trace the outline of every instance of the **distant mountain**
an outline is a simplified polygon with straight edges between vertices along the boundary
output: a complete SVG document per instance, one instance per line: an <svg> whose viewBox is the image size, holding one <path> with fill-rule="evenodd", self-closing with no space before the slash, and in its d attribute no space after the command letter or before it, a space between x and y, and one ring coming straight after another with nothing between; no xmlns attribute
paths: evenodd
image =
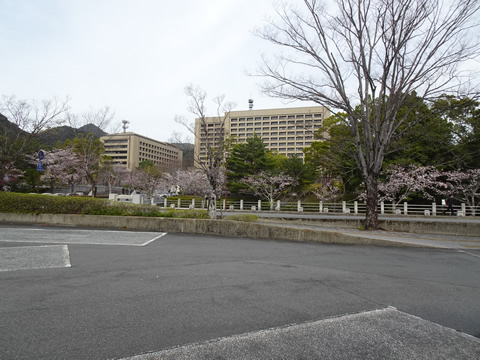
<svg viewBox="0 0 480 360"><path fill-rule="evenodd" d="M38 134L38 139L40 143L44 146L48 146L53 147L59 142L64 142L68 139L73 139L80 133L87 134L92 133L94 137L99 138L108 134L96 126L92 124L88 124L83 126L78 129L73 128L69 126L61 126L45 130Z"/></svg>
<svg viewBox="0 0 480 360"><path fill-rule="evenodd" d="M6 129L8 133L12 133L15 134L19 132L21 132L25 133L24 131L20 129L17 125L9 121L7 117L0 113L0 134L5 133Z"/></svg>
<svg viewBox="0 0 480 360"><path fill-rule="evenodd" d="M37 137L38 140L42 146L50 147L54 147L58 141L63 142L69 139L73 139L80 133L87 134L92 133L97 139L108 134L93 124L88 124L77 129L67 126L61 126L45 130L39 133ZM22 130L15 124L9 121L7 117L0 113L0 135L6 131L11 134L17 134L18 132L27 133Z"/></svg>

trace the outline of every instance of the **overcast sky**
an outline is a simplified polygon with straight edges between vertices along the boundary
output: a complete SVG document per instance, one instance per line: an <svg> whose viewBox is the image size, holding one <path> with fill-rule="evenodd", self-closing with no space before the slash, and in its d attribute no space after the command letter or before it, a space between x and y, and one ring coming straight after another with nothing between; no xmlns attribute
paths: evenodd
<svg viewBox="0 0 480 360"><path fill-rule="evenodd" d="M266 97L260 93L258 86L260 79L248 76L247 72L254 72L263 52L271 51L273 46L251 34L254 29L263 25L265 17L273 14L273 0L179 0L175 1L155 0L0 0L0 95L14 95L20 98L41 100L46 98L71 96L72 112L77 113L109 105L115 112L115 120L118 124L123 118L131 121L129 130L165 142L174 130L188 133L173 121L176 114L185 116L193 121L194 117L186 109L187 100L183 88L190 83L197 84L207 91L209 99L224 93L227 100L237 102L236 110L248 109L247 99L254 98L256 109L312 105L307 103L290 103ZM214 103L207 102L209 115L215 115ZM296 4L300 0L289 0Z"/></svg>

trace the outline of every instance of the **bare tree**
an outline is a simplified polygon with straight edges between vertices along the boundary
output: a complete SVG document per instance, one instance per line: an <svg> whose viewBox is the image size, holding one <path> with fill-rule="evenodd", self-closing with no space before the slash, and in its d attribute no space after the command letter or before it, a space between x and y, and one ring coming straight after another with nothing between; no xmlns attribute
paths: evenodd
<svg viewBox="0 0 480 360"><path fill-rule="evenodd" d="M194 168L194 149L193 138L190 137L177 131L173 131L170 137L167 141L169 143L182 151L183 155L182 160L182 168L185 169Z"/></svg>
<svg viewBox="0 0 480 360"><path fill-rule="evenodd" d="M199 87L190 84L185 89L185 93L189 99L187 110L196 116L196 123L190 123L186 118L177 115L174 120L187 128L201 145L206 155L202 156L201 151L196 154L194 160L197 166L203 170L207 177L211 188L211 192L209 198L209 213L211 218L216 218L216 195L220 193L222 189L224 179L222 167L225 161L225 152L228 148L229 142L225 134L225 124L230 112L236 105L231 102L224 102L225 98L223 95L214 98L213 100L216 105L215 132L209 131L209 124L205 102L207 97L207 93ZM200 128L197 132L195 127Z"/></svg>
<svg viewBox="0 0 480 360"><path fill-rule="evenodd" d="M63 116L68 109L68 105L69 99L59 100L55 98L38 102L19 99L13 96L3 96L0 106L0 190L6 176L11 172L16 170L19 161L23 160L25 154L41 149L33 149L38 133L52 126L58 125L64 121Z"/></svg>
<svg viewBox="0 0 480 360"><path fill-rule="evenodd" d="M102 161L104 158L104 145L99 139L99 134L91 133L100 130L103 132L110 124L114 116L114 114L107 105L106 107L96 110L92 110L79 114L68 114L67 120L71 127L75 129L76 133L76 138L71 141L67 141L65 145L69 145L73 146L74 150L77 154L80 162L79 170L81 170L85 180L91 185L91 190L92 197L96 197L96 186L102 172Z"/></svg>
<svg viewBox="0 0 480 360"><path fill-rule="evenodd" d="M286 51L270 60L264 56L259 75L267 78L262 88L265 93L275 97L311 101L327 107L335 114L338 110L347 114L342 118L350 129L354 137L356 151L355 158L367 188L367 202L366 228L378 229L378 179L386 152L394 136L408 116L408 111L416 112L415 104L410 104L407 112L400 115L398 111L405 103L410 93L416 91L419 101L431 100L442 94L465 92L463 85L468 85L472 74L467 71L465 65L469 60L476 59L479 53L479 43L472 33L477 27L474 17L480 5L478 0L365 0L331 0L328 7L323 7L318 0L304 0L305 12L285 6L277 9L279 20L269 21L266 27L257 33L260 37L280 46Z"/></svg>

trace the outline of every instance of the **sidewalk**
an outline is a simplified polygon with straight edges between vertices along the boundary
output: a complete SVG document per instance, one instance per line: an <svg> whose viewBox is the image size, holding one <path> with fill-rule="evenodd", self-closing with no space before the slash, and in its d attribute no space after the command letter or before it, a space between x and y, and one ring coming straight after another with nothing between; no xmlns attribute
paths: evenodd
<svg viewBox="0 0 480 360"><path fill-rule="evenodd" d="M320 221L300 224L294 222L295 220L304 219L333 220L331 219L345 220L364 219L360 217L346 217L331 215L309 215L303 216L293 215L287 215L283 218L288 218L293 221L275 221L274 218L266 214L261 214L260 223L266 224L304 229L310 229L341 233L347 235L353 235L364 238L377 239L399 243L416 245L428 247L452 249L473 250L480 250L480 234L475 233L476 229L472 231L471 235L434 234L424 233L400 232L380 230L368 230L368 231L342 226L322 225ZM423 218L419 217L409 218L389 217L382 220L401 221L409 221L417 223L426 222L456 223L480 225L480 218L457 218L445 217L431 218L433 217Z"/></svg>

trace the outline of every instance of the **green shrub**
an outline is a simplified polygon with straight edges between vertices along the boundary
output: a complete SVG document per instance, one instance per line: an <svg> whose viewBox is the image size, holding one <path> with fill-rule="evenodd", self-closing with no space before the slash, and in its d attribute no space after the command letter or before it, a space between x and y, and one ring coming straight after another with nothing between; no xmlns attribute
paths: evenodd
<svg viewBox="0 0 480 360"><path fill-rule="evenodd" d="M229 216L226 218L229 220L245 222L252 222L257 221L259 217L258 215L250 214L241 214L237 215Z"/></svg>
<svg viewBox="0 0 480 360"><path fill-rule="evenodd" d="M117 202L112 202L107 199L54 196L31 194L27 194L0 192L0 212L7 213L56 214L108 215L121 216L171 217L180 218L197 218L201 219L208 218L208 211L188 210L175 210L173 209L165 210L149 205L128 204Z"/></svg>

